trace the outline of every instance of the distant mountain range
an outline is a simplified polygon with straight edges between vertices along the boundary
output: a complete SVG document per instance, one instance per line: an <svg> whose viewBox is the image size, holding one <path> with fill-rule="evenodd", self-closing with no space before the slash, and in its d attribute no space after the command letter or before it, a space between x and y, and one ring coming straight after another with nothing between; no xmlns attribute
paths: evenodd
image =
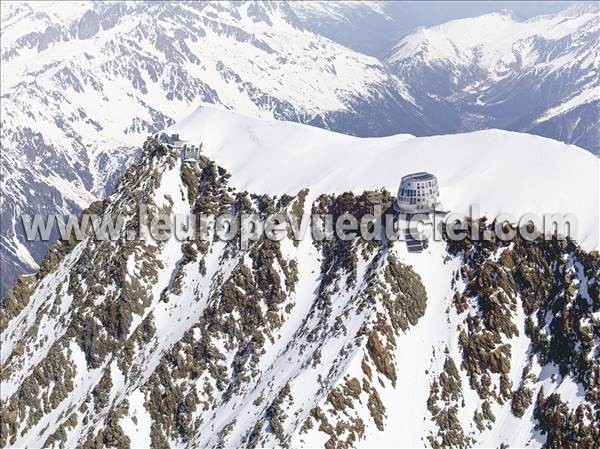
<svg viewBox="0 0 600 449"><path fill-rule="evenodd" d="M450 106L456 115L459 130L466 131L487 128L499 128L541 135L580 146L598 154L600 150L600 95L598 45L600 38L600 14L597 4L577 4L565 11L520 22L507 12L453 21L433 28L421 29L407 36L395 45L384 61L391 71L409 85L418 105L420 99L435 99Z"/></svg>
<svg viewBox="0 0 600 449"><path fill-rule="evenodd" d="M598 6L588 4L578 5L558 14L519 22L507 14L493 14L414 31L397 42L389 42L387 57L378 59L343 46L350 35L365 40L365 46L377 47L365 39L384 39L384 34L367 30L374 23L395 26L387 3L282 3L208 3L106 2L56 3L31 2L2 5L2 102L2 224L0 246L2 250L2 295L19 274L34 271L48 249L45 242L25 242L19 218L22 213L76 213L111 191L118 177L137 155L144 136L167 127L186 116L200 103L213 103L248 114L299 122L357 136L381 136L407 132L417 136L452 133L494 127L540 134L580 146L598 154L598 76L597 72ZM333 22L340 33L328 32Z"/></svg>
<svg viewBox="0 0 600 449"><path fill-rule="evenodd" d="M424 13L414 5L391 2L300 2L293 8L306 26L342 44L372 54L379 54L386 67L406 85L415 103L434 128L436 133L460 132L490 128L497 128L537 134L580 146L600 155L600 94L598 46L600 39L600 10L597 2L579 2L558 13L520 20L508 11L455 20L436 26L408 31L402 14ZM398 42L391 41L390 37L402 33L406 34Z"/></svg>

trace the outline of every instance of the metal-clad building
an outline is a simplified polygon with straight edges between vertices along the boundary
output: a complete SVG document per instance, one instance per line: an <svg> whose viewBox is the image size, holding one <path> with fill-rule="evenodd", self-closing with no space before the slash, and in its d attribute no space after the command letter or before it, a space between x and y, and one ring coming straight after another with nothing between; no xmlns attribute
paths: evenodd
<svg viewBox="0 0 600 449"><path fill-rule="evenodd" d="M433 211L439 206L439 191L437 179L434 175L424 172L418 172L402 177L397 197L397 201L396 205L399 212L406 213L428 213Z"/></svg>
<svg viewBox="0 0 600 449"><path fill-rule="evenodd" d="M185 145L184 147L184 151L183 160L186 161L197 161L199 157L200 153L200 147L196 145Z"/></svg>

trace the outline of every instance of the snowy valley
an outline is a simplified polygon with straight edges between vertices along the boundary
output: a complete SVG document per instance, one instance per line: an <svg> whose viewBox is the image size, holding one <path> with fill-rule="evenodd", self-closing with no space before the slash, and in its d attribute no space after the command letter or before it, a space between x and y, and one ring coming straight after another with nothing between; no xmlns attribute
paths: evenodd
<svg viewBox="0 0 600 449"><path fill-rule="evenodd" d="M600 39L600 11L597 3L578 3L559 13L541 16L522 21L508 11L452 21L435 27L420 29L402 39L390 52L385 61L391 71L409 85L416 100L434 98L448 103L455 114L459 129L465 131L486 128L498 128L535 134L578 145L598 154L600 150L599 110L600 106L600 85L597 43Z"/></svg>

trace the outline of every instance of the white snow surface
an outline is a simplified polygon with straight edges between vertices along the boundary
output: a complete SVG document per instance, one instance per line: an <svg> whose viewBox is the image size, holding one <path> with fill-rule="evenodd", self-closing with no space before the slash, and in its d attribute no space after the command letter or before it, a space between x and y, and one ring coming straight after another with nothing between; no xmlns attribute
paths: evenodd
<svg viewBox="0 0 600 449"><path fill-rule="evenodd" d="M582 26L588 24L597 34L600 30L598 11L591 7L574 10L570 8L555 14L534 17L525 21L520 21L508 11L487 14L471 18L458 19L429 28L422 28L400 40L391 52L387 62L392 64L404 60L410 61L411 58L424 59L433 62L446 60L457 67L473 64L489 72L492 77L501 78L507 75L511 65L525 67L547 62L540 60L535 51L535 40L558 41L577 31ZM555 60L550 63L556 68L581 62L577 57L567 60ZM590 68L598 66L597 58L587 57L587 61Z"/></svg>
<svg viewBox="0 0 600 449"><path fill-rule="evenodd" d="M591 88L580 93L558 105L545 111L536 121L536 123L540 123L565 113L585 104L600 100L600 89L597 87L591 87Z"/></svg>
<svg viewBox="0 0 600 449"><path fill-rule="evenodd" d="M397 91L411 101L407 88L375 58L358 53L303 28L287 3L194 2L186 4L160 2L35 2L3 2L1 20L2 157L2 202L7 222L23 213L46 207L61 213L76 213L110 189L110 180L136 157L132 147L147 135L186 117L202 101L220 104L228 108L256 116L274 118L282 114L291 119L308 122L337 111L351 112L356 99L374 101L390 89ZM10 229L1 240L7 254L33 268L40 255ZM33 184L37 191L54 191L55 205L27 192ZM89 35L79 36L79 31L88 29Z"/></svg>
<svg viewBox="0 0 600 449"><path fill-rule="evenodd" d="M335 22L350 22L349 13L354 12L364 13L369 12L380 15L388 20L392 20L387 14L385 10L385 2L379 1L354 1L297 1L292 3L293 9L300 18L305 20L324 19L331 20Z"/></svg>
<svg viewBox="0 0 600 449"><path fill-rule="evenodd" d="M401 177L412 172L429 171L438 177L444 210L468 214L472 205L479 205L481 216L494 218L503 213L513 214L517 219L530 212L542 218L544 214L571 213L578 218L578 241L585 249L597 249L599 245L599 185L600 161L587 151L542 137L499 130L488 130L462 134L416 138L409 135L399 135L381 138L359 138L288 122L257 119L204 105L171 129L187 140L202 142L204 152L232 173L232 184L243 190L275 194L287 193L294 194L307 187L314 193L352 191L357 192L385 187L392 192L396 192Z"/></svg>

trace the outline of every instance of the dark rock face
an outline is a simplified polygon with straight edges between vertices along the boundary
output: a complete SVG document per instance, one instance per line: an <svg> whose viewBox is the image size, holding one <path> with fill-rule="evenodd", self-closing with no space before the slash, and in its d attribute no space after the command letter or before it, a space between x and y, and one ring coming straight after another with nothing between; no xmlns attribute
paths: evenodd
<svg viewBox="0 0 600 449"><path fill-rule="evenodd" d="M38 37L38 46L37 48L38 52L42 51L48 48L51 43L58 41L61 35L59 30L55 26L50 26Z"/></svg>
<svg viewBox="0 0 600 449"><path fill-rule="evenodd" d="M45 411L62 407L74 396L81 368L100 372L84 403L71 403L68 418L43 436L46 445L67 437L80 423L88 428L80 442L85 448L112 442L127 448L131 442L117 422L128 413L127 402L113 403L114 365L142 391L152 420L151 447L166 447L173 439L192 446L203 423L194 415L251 394L262 379L260 366L269 356L296 307L303 307L292 300L299 282L298 261L278 242L263 238L253 243L249 251L242 252L237 240L224 244L199 239L181 243L181 256L167 286L160 292L158 303L177 310L177 302L190 293L190 279L212 279L210 288L192 299L192 308L202 305L183 333L161 351L156 365L148 372L136 362L141 346L151 347L164 338L153 310L157 303L153 289L165 268L161 254L165 246L125 240L109 241L60 242L48 253L36 277L25 278L11 289L1 307L3 332L23 308L31 305L37 288L56 279L47 312L60 321L61 336L54 342L44 360L29 373L20 373L19 361L43 331L37 324L16 347L3 365L2 379L25 377L6 404L7 419L2 426L2 444L15 444L19 433L33 427L44 415ZM330 391L330 402L351 413L354 400L366 394L372 419L381 430L385 424L385 412L374 376L378 373L395 383L394 338L417 322L425 310L426 294L418 276L408 266L385 256L385 248L377 244L365 244L357 239L339 245L327 241L313 244L313 250L323 255L322 276L309 309L284 352L283 358L302 357L307 365L320 370L322 353L349 333L355 338L338 350L341 362L356 352L363 355L364 380L348 379L343 388ZM183 165L177 156L151 138L145 145L140 161L122 176L111 199L91 204L88 212L108 214L129 210L127 229L136 228L136 204L151 204L150 213L169 210L173 203L156 207L154 194L166 170L180 170L181 186L187 190L185 201L195 213L240 212L266 214L284 211L299 215L311 205L306 204L307 191L281 198L238 192L228 186L229 174L204 157L195 166ZM264 446L272 434L281 444L289 444L289 423L300 426L300 417L287 414L287 407L296 400L292 379L280 387L268 386L254 404L262 404L254 427L245 430L244 444ZM312 206L338 215L349 211L371 213L375 196L389 206L392 196L370 191L361 195L324 196ZM327 393L344 370L342 362L321 379L319 389ZM362 437L363 420L355 416L348 430L354 435L349 442ZM224 442L236 424L233 419L214 436ZM129 259L139 257L138 274L132 277ZM72 351L81 352L82 362L74 363L66 359ZM101 416L104 424L98 428L87 426ZM345 430L337 426L331 435L332 441ZM216 251L220 253L218 265L208 261ZM61 301L70 301L66 316L61 310ZM194 386L199 379L205 379L201 394ZM348 301L342 312L337 310L339 301ZM40 411L35 416L26 414L31 407ZM368 261L367 269L359 268L358 261ZM354 320L365 320L358 329L353 326ZM51 393L39 399L39 392L43 390ZM356 293L345 294L364 284ZM377 275L382 267L386 277Z"/></svg>
<svg viewBox="0 0 600 449"><path fill-rule="evenodd" d="M97 34L100 29L100 18L98 14L91 10L87 10L84 14L80 20L78 25L77 34L78 39L88 39L92 37Z"/></svg>
<svg viewBox="0 0 600 449"><path fill-rule="evenodd" d="M432 448L439 449L446 447L466 448L472 446L474 442L472 438L465 434L458 415L460 405L464 400L461 383L460 376L456 366L451 358L446 358L444 365L444 370L440 374L438 378L433 381L427 403L427 407L438 429L437 433L428 435L427 439ZM442 404L441 408L438 404Z"/></svg>
<svg viewBox="0 0 600 449"><path fill-rule="evenodd" d="M461 327L460 341L463 357L463 367L468 373L471 385L483 399L502 402L510 400L513 413L520 418L533 402L533 383L538 379L529 372L535 360L542 366L557 367L557 375L564 379L567 375L584 387L585 399L574 409L562 402L558 394L544 395L543 386L539 389L534 408L537 429L547 437L545 447L592 447L600 432L597 400L599 393L596 379L599 367L592 335L598 334L598 323L594 317L600 310L600 258L597 252L585 253L571 241L528 241L519 237L509 246L498 240L487 242L467 240L449 245L450 253L457 255L466 262L459 275L467 283L464 292L455 295L454 304L460 314L468 310L465 325ZM521 306L525 315L525 332L530 341L528 364L523 371L519 386L512 385L507 376L511 368L511 345L506 341L518 334L514 316ZM489 257L498 247L502 248L501 256L495 261ZM491 374L500 375L498 386L491 380ZM467 305L474 301L478 306L473 310Z"/></svg>

